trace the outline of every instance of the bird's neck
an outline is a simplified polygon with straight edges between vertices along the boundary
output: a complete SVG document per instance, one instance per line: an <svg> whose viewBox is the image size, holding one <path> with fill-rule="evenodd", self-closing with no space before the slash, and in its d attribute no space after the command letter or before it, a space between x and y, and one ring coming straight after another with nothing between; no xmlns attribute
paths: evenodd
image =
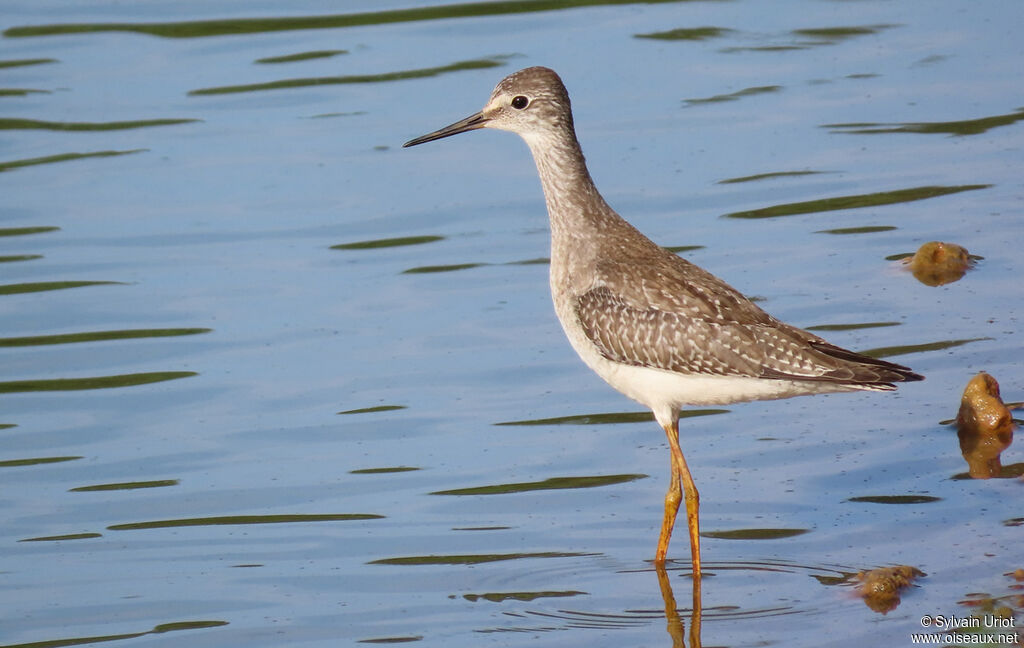
<svg viewBox="0 0 1024 648"><path fill-rule="evenodd" d="M620 219L607 204L597 189L588 171L583 154L574 133L568 130L543 135L524 138L531 150L541 181L549 215L553 239L582 234L588 230L605 228L611 221Z"/></svg>

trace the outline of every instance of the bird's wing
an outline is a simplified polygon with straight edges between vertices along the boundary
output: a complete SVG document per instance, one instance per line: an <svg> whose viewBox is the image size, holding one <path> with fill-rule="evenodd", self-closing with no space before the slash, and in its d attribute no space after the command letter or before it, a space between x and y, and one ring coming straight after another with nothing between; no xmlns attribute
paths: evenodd
<svg viewBox="0 0 1024 648"><path fill-rule="evenodd" d="M604 356L616 362L658 368L686 374L761 377L767 374L789 375L794 373L814 375L814 367L801 366L802 345L764 324L746 324L650 307L637 307L607 287L602 286L591 290L577 298L576 313L586 334Z"/></svg>
<svg viewBox="0 0 1024 648"><path fill-rule="evenodd" d="M906 368L835 347L819 337L776 320L725 283L673 254L673 260L641 268L618 265L600 268L596 285L576 299L576 314L587 336L607 359L627 364L657 368L682 373L792 380L808 380L883 386L890 381L909 380ZM644 282L650 276L657 276L656 281Z"/></svg>

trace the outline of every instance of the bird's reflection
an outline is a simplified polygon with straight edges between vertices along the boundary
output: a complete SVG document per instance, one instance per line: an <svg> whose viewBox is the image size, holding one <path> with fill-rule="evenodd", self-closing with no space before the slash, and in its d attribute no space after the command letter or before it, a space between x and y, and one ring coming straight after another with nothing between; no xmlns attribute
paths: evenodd
<svg viewBox="0 0 1024 648"><path fill-rule="evenodd" d="M683 648L687 645L685 641L686 630L684 621L680 615L668 573L663 563L655 562L655 568L665 608L667 631L672 640L672 648ZM690 618L689 635L689 648L701 648L701 619L702 613L701 590L701 578L691 579L692 585L692 613Z"/></svg>

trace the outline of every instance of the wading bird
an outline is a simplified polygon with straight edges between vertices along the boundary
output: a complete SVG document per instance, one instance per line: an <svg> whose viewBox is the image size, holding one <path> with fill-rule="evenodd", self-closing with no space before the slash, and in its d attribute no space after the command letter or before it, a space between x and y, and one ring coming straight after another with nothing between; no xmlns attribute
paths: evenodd
<svg viewBox="0 0 1024 648"><path fill-rule="evenodd" d="M514 73L498 83L482 111L441 129L406 142L405 148L480 128L506 130L520 135L530 148L538 170L550 219L551 237L550 287L556 313L571 345L587 365L615 389L650 408L667 435L671 456L671 476L654 563L663 566L680 502L685 498L694 579L700 579L699 496L678 441L678 415L683 406L710 405L859 390L892 391L895 383L923 379L907 367L862 355L833 345L819 337L773 318L722 280L651 241L621 217L602 198L590 176L575 131L568 93L557 74L546 67L530 67Z"/></svg>

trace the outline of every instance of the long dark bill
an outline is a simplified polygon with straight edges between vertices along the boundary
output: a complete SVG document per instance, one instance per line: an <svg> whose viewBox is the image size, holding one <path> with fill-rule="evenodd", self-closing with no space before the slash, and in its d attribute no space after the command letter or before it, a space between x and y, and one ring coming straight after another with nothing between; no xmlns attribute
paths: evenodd
<svg viewBox="0 0 1024 648"><path fill-rule="evenodd" d="M481 111L475 114L438 130L413 139L403 144L403 148L408 147L470 131L484 127L488 119Z"/></svg>

